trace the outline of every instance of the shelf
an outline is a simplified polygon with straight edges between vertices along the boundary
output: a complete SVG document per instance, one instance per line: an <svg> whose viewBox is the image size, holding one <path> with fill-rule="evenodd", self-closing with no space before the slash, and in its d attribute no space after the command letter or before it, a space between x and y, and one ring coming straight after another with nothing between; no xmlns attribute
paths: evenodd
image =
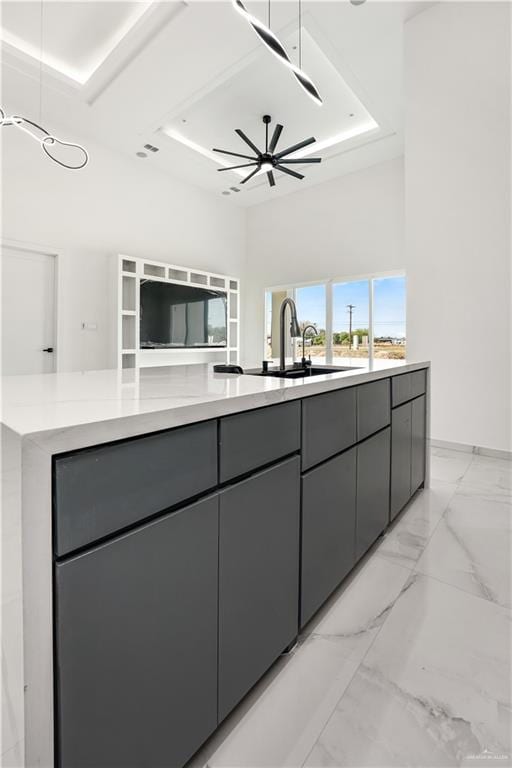
<svg viewBox="0 0 512 768"><path fill-rule="evenodd" d="M185 364L191 359L204 362L213 361L237 360L239 353L240 331L240 283L238 278L222 275L161 262L120 255L117 259L117 272L119 283L118 297L117 334L118 364L120 368L135 368L140 365L169 364L178 360ZM229 347L180 347L160 348L152 350L138 349L139 337L140 304L139 285L143 277L154 281L187 285L191 287L208 287L226 292L228 299L228 337Z"/></svg>

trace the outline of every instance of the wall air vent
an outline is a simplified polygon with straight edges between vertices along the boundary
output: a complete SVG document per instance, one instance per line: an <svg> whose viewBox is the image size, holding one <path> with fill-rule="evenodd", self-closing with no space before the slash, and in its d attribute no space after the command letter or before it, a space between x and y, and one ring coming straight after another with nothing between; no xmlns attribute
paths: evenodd
<svg viewBox="0 0 512 768"><path fill-rule="evenodd" d="M155 146L148 143L144 145L144 149L145 149L154 153L158 152L159 150L159 148Z"/></svg>

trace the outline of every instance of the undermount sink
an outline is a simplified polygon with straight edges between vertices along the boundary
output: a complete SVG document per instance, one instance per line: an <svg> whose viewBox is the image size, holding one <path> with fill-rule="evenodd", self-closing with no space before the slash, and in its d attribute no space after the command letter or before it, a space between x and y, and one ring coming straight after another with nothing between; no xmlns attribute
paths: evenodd
<svg viewBox="0 0 512 768"><path fill-rule="evenodd" d="M290 379L307 378L314 376L322 375L359 369L355 366L333 367L335 366L307 366L304 368L288 368L284 370L274 369L269 369L266 371L260 369L246 370L245 373L251 375L275 377Z"/></svg>

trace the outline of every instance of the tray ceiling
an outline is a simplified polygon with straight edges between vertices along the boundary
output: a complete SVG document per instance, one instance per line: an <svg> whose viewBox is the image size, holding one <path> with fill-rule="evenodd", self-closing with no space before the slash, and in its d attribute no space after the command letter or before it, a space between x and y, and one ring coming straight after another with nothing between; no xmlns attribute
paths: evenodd
<svg viewBox="0 0 512 768"><path fill-rule="evenodd" d="M36 116L39 102L39 76L43 75L43 115L86 145L89 138L170 175L220 195L230 191L229 200L238 205L251 205L402 154L403 149L402 126L402 56L404 20L431 3L375 1L355 8L348 0L303 2L303 68L317 85L324 102L320 108L304 94L289 71L263 47L248 24L234 11L229 0L148 2L43 0L43 64L41 68L40 2L2 0L2 71L3 103L9 112ZM282 149L311 135L318 141L305 151L323 157L323 163L309 167L304 181L276 176L277 184L270 190L263 177L250 182L236 195L229 188L241 180L236 173L218 173L220 157L211 154L212 147L243 152L243 144L233 129L240 127L260 146L265 135L261 117L266 114L285 126L278 146ZM272 0L272 26L293 58L297 56L298 30L297 3ZM247 6L252 13L266 18L267 4L248 0ZM137 156L148 142L160 149L141 160Z"/></svg>
<svg viewBox="0 0 512 768"><path fill-rule="evenodd" d="M2 41L35 60L44 64L80 84L85 84L126 35L137 23L151 6L153 2L119 2L90 0L74 2L5 2L2 6Z"/></svg>

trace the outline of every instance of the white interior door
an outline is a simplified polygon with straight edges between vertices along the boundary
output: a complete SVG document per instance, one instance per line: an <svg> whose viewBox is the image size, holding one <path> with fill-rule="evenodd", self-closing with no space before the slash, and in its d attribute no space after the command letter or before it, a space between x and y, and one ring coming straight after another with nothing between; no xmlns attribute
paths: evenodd
<svg viewBox="0 0 512 768"><path fill-rule="evenodd" d="M6 247L2 249L1 268L1 307L2 375L48 373L55 371L55 257L47 254Z"/></svg>

